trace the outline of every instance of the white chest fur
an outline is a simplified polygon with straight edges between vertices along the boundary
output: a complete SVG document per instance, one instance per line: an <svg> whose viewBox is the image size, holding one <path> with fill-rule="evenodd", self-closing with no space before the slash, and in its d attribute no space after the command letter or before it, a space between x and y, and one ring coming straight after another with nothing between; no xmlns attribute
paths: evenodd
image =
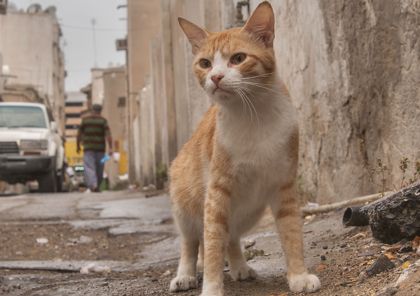
<svg viewBox="0 0 420 296"><path fill-rule="evenodd" d="M290 179L290 168L294 165L289 156L290 137L296 126L296 116L293 106L288 102L279 102L271 108L265 108L265 113L261 113L259 123L246 122L242 117L236 118L230 114L223 114L218 120L217 139L230 155L235 177L232 200L232 228L238 236L254 225L266 207L269 199L279 192L279 188Z"/></svg>

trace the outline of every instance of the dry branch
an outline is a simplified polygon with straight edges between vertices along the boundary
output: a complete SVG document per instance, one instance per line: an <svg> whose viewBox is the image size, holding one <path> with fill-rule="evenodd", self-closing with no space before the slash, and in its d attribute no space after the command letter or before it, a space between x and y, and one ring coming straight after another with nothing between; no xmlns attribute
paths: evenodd
<svg viewBox="0 0 420 296"><path fill-rule="evenodd" d="M344 201L330 204L324 205L314 208L308 208L306 207L302 208L302 211L303 215L307 215L324 213L332 211L353 205L358 205L363 204L367 202L371 202L379 199L391 193L392 192L387 192L383 193L378 193L365 196L359 197Z"/></svg>

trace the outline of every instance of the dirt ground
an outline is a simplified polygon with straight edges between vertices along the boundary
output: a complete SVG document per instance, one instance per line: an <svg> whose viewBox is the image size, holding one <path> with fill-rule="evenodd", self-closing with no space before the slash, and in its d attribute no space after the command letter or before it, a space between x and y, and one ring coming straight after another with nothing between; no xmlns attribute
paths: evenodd
<svg viewBox="0 0 420 296"><path fill-rule="evenodd" d="M55 295L117 295L149 295L171 295L168 291L169 282L176 272L177 257L168 260L165 253L178 253L177 247L171 247L163 251L156 242L154 232L140 231L116 235L111 233L109 227L92 229L75 227L66 221L1 221L0 226L0 262L37 261L59 262L68 260L107 261L125 262L129 268L113 269L108 273L96 273L82 274L76 270L38 270L34 268L10 268L0 267L0 295ZM323 289L311 295L405 295L409 296L420 295L420 266L416 266L420 258L414 251L398 252L403 245L398 244L391 246L376 242L372 237L369 228L342 228L340 220L342 212L337 212L305 219L306 260L311 271L319 275ZM225 284L227 296L247 295L252 296L268 296L303 295L288 292L285 275L283 254L275 236L271 218L267 215L245 240L255 241L255 245L251 247L258 255L250 259L249 264L260 274L256 281L234 282L230 279L226 269ZM362 275L384 252L396 266L391 269L372 276ZM145 265L139 264L151 255L164 258ZM409 274L408 279L396 287L395 283L403 272ZM199 295L199 290L176 294L180 296ZM176 232L165 237L168 242L176 242ZM49 242L40 243L36 241L40 238L46 238ZM167 224L172 224L170 220L165 220Z"/></svg>

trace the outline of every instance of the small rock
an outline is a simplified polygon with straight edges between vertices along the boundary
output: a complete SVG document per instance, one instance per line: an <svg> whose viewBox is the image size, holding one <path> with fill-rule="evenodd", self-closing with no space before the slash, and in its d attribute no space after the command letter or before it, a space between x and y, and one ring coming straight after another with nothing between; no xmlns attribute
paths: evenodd
<svg viewBox="0 0 420 296"><path fill-rule="evenodd" d="M420 236L416 236L413 240L412 243L412 247L414 251L415 251L417 255L420 255Z"/></svg>
<svg viewBox="0 0 420 296"><path fill-rule="evenodd" d="M395 286L398 286L403 282L407 280L410 273L410 270L407 269L403 271L397 280L395 284Z"/></svg>
<svg viewBox="0 0 420 296"><path fill-rule="evenodd" d="M327 265L320 263L322 264L319 264L316 268L316 272L319 273L320 273L326 269L327 269Z"/></svg>
<svg viewBox="0 0 420 296"><path fill-rule="evenodd" d="M80 273L82 274L97 273L109 273L111 272L111 268L107 266L97 265L97 264L93 262L84 266L80 269Z"/></svg>
<svg viewBox="0 0 420 296"><path fill-rule="evenodd" d="M326 249L328 249L328 247L329 246L325 245L321 248Z"/></svg>
<svg viewBox="0 0 420 296"><path fill-rule="evenodd" d="M357 233L357 234L351 237L350 240L360 239L362 238L366 238L366 234L364 233Z"/></svg>
<svg viewBox="0 0 420 296"><path fill-rule="evenodd" d="M171 275L171 271L169 270L165 271L161 276L162 277L167 277Z"/></svg>
<svg viewBox="0 0 420 296"><path fill-rule="evenodd" d="M412 245L411 247L411 242L410 242L408 243L407 243L401 247L398 251L398 253L405 253L412 252L413 250Z"/></svg>
<svg viewBox="0 0 420 296"><path fill-rule="evenodd" d="M321 255L320 257L322 261L325 261L326 260L326 256L325 255Z"/></svg>
<svg viewBox="0 0 420 296"><path fill-rule="evenodd" d="M378 259L366 270L366 274L369 276L372 276L380 273L386 271L395 267L395 264L391 261L384 255L382 255L378 257Z"/></svg>
<svg viewBox="0 0 420 296"><path fill-rule="evenodd" d="M47 244L48 243L48 239L46 238L37 238L36 241L38 244Z"/></svg>
<svg viewBox="0 0 420 296"><path fill-rule="evenodd" d="M245 243L245 249L248 249L252 247L256 244L256 241L254 240L246 240Z"/></svg>
<svg viewBox="0 0 420 296"><path fill-rule="evenodd" d="M384 289L379 293L378 292L377 296L390 296L394 295L398 292L398 288L394 287L388 287Z"/></svg>

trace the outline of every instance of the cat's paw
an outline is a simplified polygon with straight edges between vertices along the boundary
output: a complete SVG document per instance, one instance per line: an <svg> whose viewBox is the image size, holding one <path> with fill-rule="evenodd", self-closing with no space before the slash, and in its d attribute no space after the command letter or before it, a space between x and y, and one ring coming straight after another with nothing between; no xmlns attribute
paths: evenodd
<svg viewBox="0 0 420 296"><path fill-rule="evenodd" d="M173 292L184 291L192 289L197 288L198 282L196 277L194 276L187 276L183 275L185 276L178 276L173 279L170 284L170 292Z"/></svg>
<svg viewBox="0 0 420 296"><path fill-rule="evenodd" d="M230 275L234 281L242 281L254 279L257 277L257 273L251 268L246 264L243 265L238 267L230 267Z"/></svg>
<svg viewBox="0 0 420 296"><path fill-rule="evenodd" d="M224 295L223 291L204 291L199 295L202 296L224 296Z"/></svg>
<svg viewBox="0 0 420 296"><path fill-rule="evenodd" d="M290 290L293 292L314 292L320 289L321 285L320 281L316 275L305 273L301 273L303 274L293 274L288 276L288 281Z"/></svg>
<svg viewBox="0 0 420 296"><path fill-rule="evenodd" d="M202 293L201 292L200 296L224 296L223 282L210 282L212 283L206 282L204 279Z"/></svg>

